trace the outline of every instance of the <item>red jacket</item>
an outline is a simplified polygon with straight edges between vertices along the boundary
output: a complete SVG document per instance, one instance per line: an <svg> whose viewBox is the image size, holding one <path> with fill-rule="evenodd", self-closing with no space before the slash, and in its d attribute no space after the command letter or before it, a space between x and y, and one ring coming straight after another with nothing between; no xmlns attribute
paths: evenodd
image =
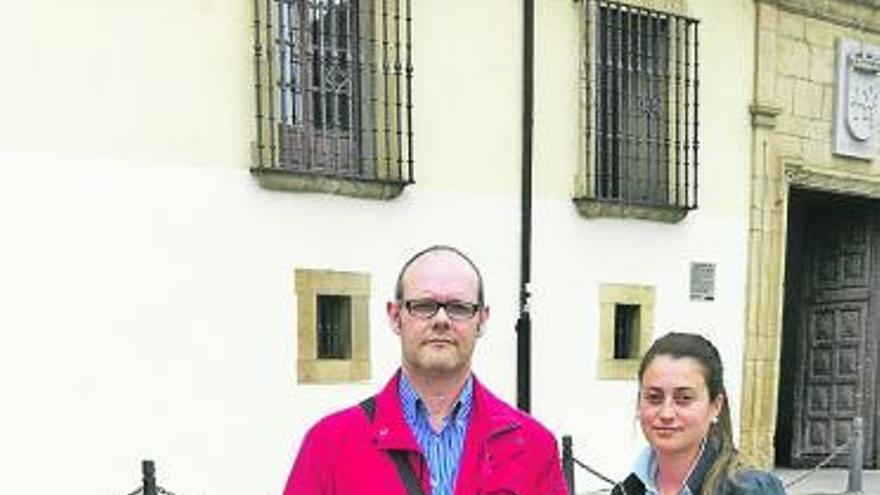
<svg viewBox="0 0 880 495"><path fill-rule="evenodd" d="M387 449L407 450L409 461L426 494L430 495L428 467L417 442L403 416L398 395L399 371L376 397L375 417L372 424L358 405L325 417L307 433L287 482L283 495L408 495ZM535 420L498 399L474 378L473 393L474 400L454 493L458 495L496 494L509 493L520 495L567 495L555 438L549 431Z"/></svg>

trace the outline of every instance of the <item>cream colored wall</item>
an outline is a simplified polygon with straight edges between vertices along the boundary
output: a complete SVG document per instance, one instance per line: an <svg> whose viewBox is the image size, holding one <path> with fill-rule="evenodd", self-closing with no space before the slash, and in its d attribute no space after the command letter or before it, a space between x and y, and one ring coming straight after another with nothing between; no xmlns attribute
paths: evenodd
<svg viewBox="0 0 880 495"><path fill-rule="evenodd" d="M159 161L172 160L212 167L242 168L252 165L248 143L254 136L253 48L252 1L206 0L149 2L84 0L76 2L11 3L0 22L0 54L7 77L0 79L0 142L7 146L128 160ZM521 10L510 6L509 0L487 0L476 10L469 1L459 0L448 2L417 2L413 43L416 84L414 88L417 182L432 187L476 190L481 193L513 194L518 186L520 154L516 145L520 138Z"/></svg>
<svg viewBox="0 0 880 495"><path fill-rule="evenodd" d="M249 161L247 141L241 138L252 134L252 72L248 29L251 25L250 2L197 0L183 2L163 0L155 2L83 0L72 2L6 2L0 26L0 57L3 61L4 77L0 79L0 142L5 146L120 159L120 164L130 160L173 160L215 167L240 167Z"/></svg>

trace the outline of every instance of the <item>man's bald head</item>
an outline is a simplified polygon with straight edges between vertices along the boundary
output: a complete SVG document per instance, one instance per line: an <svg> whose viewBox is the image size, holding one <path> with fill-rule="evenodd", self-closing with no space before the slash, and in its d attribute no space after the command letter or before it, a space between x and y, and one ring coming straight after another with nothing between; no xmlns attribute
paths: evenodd
<svg viewBox="0 0 880 495"><path fill-rule="evenodd" d="M484 297L483 280L479 270L471 259L461 251L451 246L445 245L434 245L420 251L407 260L401 269L397 278L395 289L395 298L399 301L403 299L404 293L404 279L409 269L415 262L424 257L435 253L444 252L452 253L467 263L473 270L477 278L478 283L477 292L477 301L479 305L484 305Z"/></svg>

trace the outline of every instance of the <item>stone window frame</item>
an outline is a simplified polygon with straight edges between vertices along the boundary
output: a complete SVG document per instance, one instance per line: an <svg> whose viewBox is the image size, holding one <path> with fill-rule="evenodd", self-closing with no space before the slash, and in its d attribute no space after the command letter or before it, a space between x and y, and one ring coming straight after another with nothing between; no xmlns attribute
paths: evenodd
<svg viewBox="0 0 880 495"><path fill-rule="evenodd" d="M641 358L650 345L653 334L655 297L656 291L653 286L626 284L605 283L600 285L599 346L598 373L600 379L611 380L635 380ZM635 305L639 306L639 324L637 340L638 344L635 357L628 359L614 359L615 324L615 308L617 304Z"/></svg>
<svg viewBox="0 0 880 495"><path fill-rule="evenodd" d="M297 384L319 384L344 383L370 380L370 363L369 321L370 275L367 273L298 268L294 272L294 281L296 298L297 332ZM352 332L351 355L350 359L318 359L317 338L317 295L338 295L351 297L351 327Z"/></svg>

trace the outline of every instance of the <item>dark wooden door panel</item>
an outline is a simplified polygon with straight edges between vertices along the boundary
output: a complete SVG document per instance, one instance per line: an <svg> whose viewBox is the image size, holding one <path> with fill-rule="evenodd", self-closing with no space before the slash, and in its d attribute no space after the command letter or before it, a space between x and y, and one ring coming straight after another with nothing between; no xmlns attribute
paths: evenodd
<svg viewBox="0 0 880 495"><path fill-rule="evenodd" d="M875 409L874 404L876 336L875 308L880 291L877 287L877 277L873 270L877 241L875 216L872 209L858 203L836 203L805 204L802 269L807 276L802 278L797 322L794 328L798 335L796 386L791 451L792 465L807 466L818 463L847 441L851 433L853 418L861 414L866 420L866 457L870 464L874 463L873 437ZM844 466L848 461L845 455L837 457L832 465Z"/></svg>

